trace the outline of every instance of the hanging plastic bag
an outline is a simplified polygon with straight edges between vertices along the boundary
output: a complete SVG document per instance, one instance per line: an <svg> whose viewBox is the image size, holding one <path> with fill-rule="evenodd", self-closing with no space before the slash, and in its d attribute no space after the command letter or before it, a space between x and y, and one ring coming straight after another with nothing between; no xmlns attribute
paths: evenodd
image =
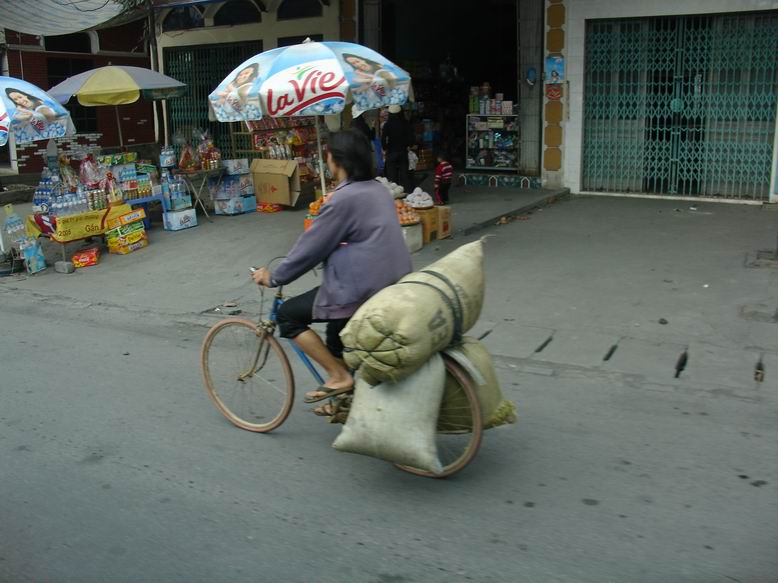
<svg viewBox="0 0 778 583"><path fill-rule="evenodd" d="M91 187L99 184L102 178L97 162L92 154L88 154L81 163L79 172L79 176L82 184Z"/></svg>

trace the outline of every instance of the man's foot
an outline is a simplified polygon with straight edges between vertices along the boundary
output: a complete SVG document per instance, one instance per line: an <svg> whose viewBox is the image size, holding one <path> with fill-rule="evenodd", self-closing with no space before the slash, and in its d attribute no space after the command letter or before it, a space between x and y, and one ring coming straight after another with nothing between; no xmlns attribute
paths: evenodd
<svg viewBox="0 0 778 583"><path fill-rule="evenodd" d="M312 411L316 416L330 417L336 414L336 410L332 403L327 402L313 409Z"/></svg>
<svg viewBox="0 0 778 583"><path fill-rule="evenodd" d="M304 402L308 403L312 403L320 401L324 399L333 397L350 392L354 390L353 378L350 384L342 383L341 386L337 387L322 386L305 394L304 398Z"/></svg>

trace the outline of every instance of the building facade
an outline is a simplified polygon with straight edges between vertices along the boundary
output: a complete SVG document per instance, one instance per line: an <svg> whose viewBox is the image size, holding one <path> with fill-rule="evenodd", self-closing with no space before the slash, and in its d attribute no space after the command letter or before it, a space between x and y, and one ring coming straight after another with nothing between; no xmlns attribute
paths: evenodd
<svg viewBox="0 0 778 583"><path fill-rule="evenodd" d="M137 21L122 26L53 37L42 37L22 34L9 30L4 31L6 48L3 63L4 74L25 80L44 89L48 89L73 75L109 64L149 67L149 60L144 37L144 21ZM67 105L77 130L78 135L59 140L61 151L69 152L81 146L109 148L119 146L119 137L114 107L83 107L73 100ZM119 109L126 144L154 143L155 135L152 106L147 102L140 101ZM15 145L11 140L9 147L0 149L3 157L0 162L6 173L21 174L40 172L43 166L42 151L47 146L45 142L28 145Z"/></svg>
<svg viewBox="0 0 778 583"><path fill-rule="evenodd" d="M714 199L743 202L776 202L778 75L778 2L774 0L669 0L608 2L604 0L545 0L546 96L544 100L543 176L545 184L565 186L578 193ZM558 69L556 80L547 77L555 63Z"/></svg>

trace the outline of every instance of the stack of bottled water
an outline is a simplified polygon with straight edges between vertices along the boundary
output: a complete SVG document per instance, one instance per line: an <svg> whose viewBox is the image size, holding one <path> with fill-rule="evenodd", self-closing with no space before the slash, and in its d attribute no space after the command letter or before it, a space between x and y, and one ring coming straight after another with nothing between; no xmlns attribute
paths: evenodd
<svg viewBox="0 0 778 583"><path fill-rule="evenodd" d="M26 232L24 223L17 213L14 211L12 203L5 206L5 211L6 217L4 227L3 229L7 238L16 249L19 249L21 244L26 239Z"/></svg>
<svg viewBox="0 0 778 583"><path fill-rule="evenodd" d="M86 212L90 210L86 192L80 184L76 193L64 193L60 192L54 195L48 211L51 215L59 217L72 215Z"/></svg>
<svg viewBox="0 0 778 583"><path fill-rule="evenodd" d="M169 210L181 210L191 206L191 198L188 192L187 186L184 178L180 175L172 177L168 171L164 171L162 175L162 184L163 194L167 199Z"/></svg>

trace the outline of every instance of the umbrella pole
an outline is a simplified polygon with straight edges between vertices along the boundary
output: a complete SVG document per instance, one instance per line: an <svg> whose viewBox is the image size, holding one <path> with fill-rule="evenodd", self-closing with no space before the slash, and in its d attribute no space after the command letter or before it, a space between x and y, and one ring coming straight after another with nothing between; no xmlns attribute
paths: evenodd
<svg viewBox="0 0 778 583"><path fill-rule="evenodd" d="M321 116L316 116L315 119L316 127L317 147L320 167L319 169L321 186L322 192L322 196L326 196L326 185L324 172L325 164L323 157L321 139L319 123L319 117Z"/></svg>
<svg viewBox="0 0 778 583"><path fill-rule="evenodd" d="M119 113L118 106L115 106L115 113L120 144L120 148L123 149L124 145L121 125L121 121Z"/></svg>

